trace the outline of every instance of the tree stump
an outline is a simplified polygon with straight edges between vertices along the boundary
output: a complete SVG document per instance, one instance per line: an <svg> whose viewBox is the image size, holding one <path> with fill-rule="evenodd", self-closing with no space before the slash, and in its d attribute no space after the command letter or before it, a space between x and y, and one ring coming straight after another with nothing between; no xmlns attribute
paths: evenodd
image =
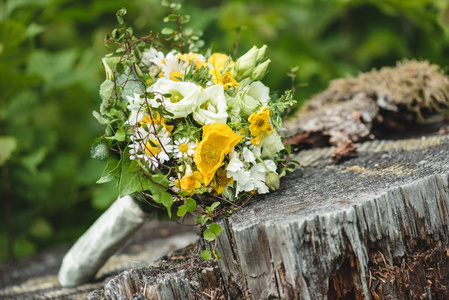
<svg viewBox="0 0 449 300"><path fill-rule="evenodd" d="M103 290L90 294L89 299L122 299L119 297L141 299L449 299L448 219L449 213L449 136L436 136L427 138L396 141L372 141L358 145L358 157L337 165L331 162L334 147L304 151L296 158L303 163L298 170L283 180L279 191L266 195L221 223L223 230L218 241L218 250L224 257L214 266L206 266L197 258L172 265L155 266L123 273L110 281ZM207 276L201 276L205 269L210 271Z"/></svg>
<svg viewBox="0 0 449 300"><path fill-rule="evenodd" d="M413 298L430 299L449 299L449 273L447 256L449 199L449 139L445 137L432 137L423 139L366 142L358 146L358 157L337 166L330 161L333 148L304 151L296 158L303 166L283 181L281 190L268 195L221 223L227 228L219 239L219 251L224 254L218 265L229 294L237 292L231 289L239 289L244 296L250 299L401 299Z"/></svg>

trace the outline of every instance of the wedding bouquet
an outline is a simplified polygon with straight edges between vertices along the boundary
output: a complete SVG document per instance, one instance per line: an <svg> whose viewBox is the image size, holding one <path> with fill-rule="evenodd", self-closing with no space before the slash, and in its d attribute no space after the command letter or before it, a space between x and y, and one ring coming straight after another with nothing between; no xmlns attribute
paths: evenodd
<svg viewBox="0 0 449 300"><path fill-rule="evenodd" d="M279 132L282 128L283 114L293 103L290 91L279 97L271 97L269 88L261 82L268 70L270 60L265 57L267 46L254 47L241 57L235 58L223 53L208 51L200 53L201 40L190 31L183 31L181 25L188 21L188 17L175 12L181 5L167 3L172 12L164 21L176 23L176 30L167 28L162 31L167 37L161 37L159 33L140 38L134 37L132 28L127 28L123 20L125 8L116 13L120 26L105 41L115 43L117 50L102 60L106 73L106 80L101 84L100 91L102 102L99 111L93 114L102 125L103 133L93 144L91 154L96 159L106 161L106 167L98 183L116 180L121 198L130 195L158 211L164 210L168 216L174 220L195 212L198 224L204 226L203 237L209 241L215 240L222 230L213 220L220 215L226 217L243 206L256 194L264 194L279 188L280 179L293 169L292 164L286 160L290 149L285 149ZM220 254L215 250L203 252L201 257L219 259ZM98 229L92 230L91 236L98 235ZM87 244L91 238L87 238L80 244Z"/></svg>

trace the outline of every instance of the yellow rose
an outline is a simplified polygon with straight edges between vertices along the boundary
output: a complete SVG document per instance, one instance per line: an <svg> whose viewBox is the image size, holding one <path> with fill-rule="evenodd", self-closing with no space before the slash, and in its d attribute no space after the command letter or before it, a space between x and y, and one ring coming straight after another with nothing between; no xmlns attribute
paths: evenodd
<svg viewBox="0 0 449 300"><path fill-rule="evenodd" d="M197 147L194 158L194 161L198 169L203 176L203 183L208 186L218 168L223 165L224 158L240 141L242 137L232 131L232 130L228 125L224 124L213 123L213 124L203 126L203 138L201 142L197 143Z"/></svg>

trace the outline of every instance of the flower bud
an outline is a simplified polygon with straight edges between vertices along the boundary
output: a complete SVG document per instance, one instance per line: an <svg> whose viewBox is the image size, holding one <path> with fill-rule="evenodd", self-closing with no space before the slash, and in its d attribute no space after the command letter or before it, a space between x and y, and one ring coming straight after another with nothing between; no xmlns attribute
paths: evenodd
<svg viewBox="0 0 449 300"><path fill-rule="evenodd" d="M106 79L111 80L115 79L114 78L114 73L113 71L118 63L120 58L118 57L107 57L109 58L104 58L103 57L102 62L105 68L106 75Z"/></svg>
<svg viewBox="0 0 449 300"><path fill-rule="evenodd" d="M269 59L264 62L258 65L254 70L251 76L254 81L259 81L263 79L263 78L266 74L268 69L268 65L270 64L271 60Z"/></svg>
<svg viewBox="0 0 449 300"><path fill-rule="evenodd" d="M258 64L262 62L264 60L266 51L267 45L263 45L259 50L257 54L257 56L256 63Z"/></svg>
<svg viewBox="0 0 449 300"><path fill-rule="evenodd" d="M257 64L261 62L264 58L266 49L266 45L259 49L255 45L245 54L238 59L234 65L234 69L235 79L239 81L240 80L250 76Z"/></svg>
<svg viewBox="0 0 449 300"><path fill-rule="evenodd" d="M280 185L280 180L278 174L277 174L274 172L268 172L266 176L266 184L271 190L275 190L279 189Z"/></svg>

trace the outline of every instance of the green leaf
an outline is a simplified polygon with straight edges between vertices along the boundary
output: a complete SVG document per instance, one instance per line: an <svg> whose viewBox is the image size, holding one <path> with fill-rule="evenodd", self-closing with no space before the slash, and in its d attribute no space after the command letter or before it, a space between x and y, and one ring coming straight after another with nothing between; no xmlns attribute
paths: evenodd
<svg viewBox="0 0 449 300"><path fill-rule="evenodd" d="M161 194L160 198L160 202L166 207L167 211L168 214L171 219L171 207L173 203L173 197L170 193L166 192L165 192Z"/></svg>
<svg viewBox="0 0 449 300"><path fill-rule="evenodd" d="M186 197L188 194L188 192L186 191L180 191L179 190L178 195L182 197Z"/></svg>
<svg viewBox="0 0 449 300"><path fill-rule="evenodd" d="M220 202L215 202L210 206L206 207L206 211L209 212L213 212L215 209L216 208L220 205Z"/></svg>
<svg viewBox="0 0 449 300"><path fill-rule="evenodd" d="M197 204L195 200L191 198L187 198L189 199L186 199L186 205L185 203L186 209L189 212L194 212L196 210L197 206Z"/></svg>
<svg viewBox="0 0 449 300"><path fill-rule="evenodd" d="M207 260L211 259L211 252L208 250L204 250L203 252L202 250L201 257L202 259Z"/></svg>
<svg viewBox="0 0 449 300"><path fill-rule="evenodd" d="M169 182L167 176L163 174L158 173L159 174L157 174L152 175L153 182L154 181L164 186L164 187L168 187L169 186Z"/></svg>
<svg viewBox="0 0 449 300"><path fill-rule="evenodd" d="M108 118L104 117L106 116L99 115L101 114L96 111L93 111L92 114L97 121L101 124L108 124L109 122Z"/></svg>
<svg viewBox="0 0 449 300"><path fill-rule="evenodd" d="M93 144L91 148L91 157L97 160L102 161L107 161L107 160L109 156L109 149L107 144L106 144L102 138L98 138Z"/></svg>
<svg viewBox="0 0 449 300"><path fill-rule="evenodd" d="M215 257L215 260L218 260L222 258L222 256L216 249L212 251L214 252L213 253Z"/></svg>
<svg viewBox="0 0 449 300"><path fill-rule="evenodd" d="M170 28L166 27L161 30L161 34L168 35L169 35L173 34L174 30Z"/></svg>
<svg viewBox="0 0 449 300"><path fill-rule="evenodd" d="M35 174L37 170L38 165L42 163L47 153L47 148L43 147L42 147L35 151L34 151L27 155L22 158L22 164L33 174Z"/></svg>
<svg viewBox="0 0 449 300"><path fill-rule="evenodd" d="M10 136L0 136L0 166L4 164L11 156L12 152L16 149L17 143L16 139L14 137Z"/></svg>
<svg viewBox="0 0 449 300"><path fill-rule="evenodd" d="M171 14L167 16L167 17L169 21L173 21L176 20L177 16L176 14Z"/></svg>
<svg viewBox="0 0 449 300"><path fill-rule="evenodd" d="M140 172L129 172L129 166L131 162L128 157L122 158L122 163L120 179L119 184L119 193L120 197L131 194L137 191L147 190L151 190L154 197L155 195L152 190L152 188L155 184L150 181L145 175Z"/></svg>
<svg viewBox="0 0 449 300"><path fill-rule="evenodd" d="M129 171L132 172L137 172L137 164L138 164L137 160L132 160L129 166Z"/></svg>
<svg viewBox="0 0 449 300"><path fill-rule="evenodd" d="M177 216L180 217L184 216L187 212L186 205L182 205L178 207Z"/></svg>
<svg viewBox="0 0 449 300"><path fill-rule="evenodd" d="M126 136L126 133L122 130L118 130L114 136L114 139L118 141L124 141Z"/></svg>
<svg viewBox="0 0 449 300"><path fill-rule="evenodd" d="M209 229L211 232L218 236L219 235L220 235L222 229L221 229L220 225L219 225L215 223L211 223Z"/></svg>
<svg viewBox="0 0 449 300"><path fill-rule="evenodd" d="M121 169L121 164L119 158L115 155L110 155L107 161L106 167L105 168L101 176L101 177L96 183L100 184L101 183L105 183L114 180L118 181L120 177Z"/></svg>
<svg viewBox="0 0 449 300"><path fill-rule="evenodd" d="M204 238L208 241L214 241L215 239L215 235L210 229L206 229L203 233Z"/></svg>

